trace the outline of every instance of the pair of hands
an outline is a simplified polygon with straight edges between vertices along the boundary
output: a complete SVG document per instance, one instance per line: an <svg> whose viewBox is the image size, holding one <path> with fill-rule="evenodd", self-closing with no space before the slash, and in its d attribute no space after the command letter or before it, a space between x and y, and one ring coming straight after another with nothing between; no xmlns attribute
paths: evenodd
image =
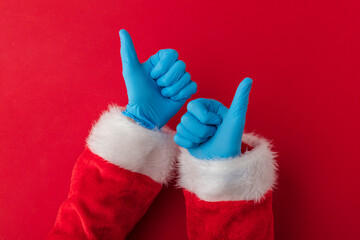
<svg viewBox="0 0 360 240"><path fill-rule="evenodd" d="M123 75L126 85L128 96L128 104L123 114L133 119L141 125L150 129L159 129L165 125L180 109L185 103L197 90L197 84L191 80L190 74L185 71L186 66L184 62L178 59L178 54L175 50L169 49L161 50L143 63L139 62L132 40L129 34L126 30L120 30L121 48L121 54L123 69ZM240 84L236 92L232 103L230 109L226 107L221 103L215 100L202 98L191 101L187 106L187 112L182 116L181 121L177 127L177 132L174 139L177 144L187 149L192 156L201 159L217 159L233 157L240 155L241 151L241 142L245 124L245 120L252 80L246 77Z"/></svg>

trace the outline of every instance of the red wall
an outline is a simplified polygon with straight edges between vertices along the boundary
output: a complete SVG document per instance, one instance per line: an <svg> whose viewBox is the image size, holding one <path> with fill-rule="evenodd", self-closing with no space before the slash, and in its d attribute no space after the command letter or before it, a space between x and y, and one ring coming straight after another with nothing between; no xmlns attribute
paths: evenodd
<svg viewBox="0 0 360 240"><path fill-rule="evenodd" d="M225 1L141 1L56 1L37 0L31 1L0 0L0 239L43 239L53 225L58 207L67 195L72 166L84 147L84 142L92 123L110 102L126 105L126 93L121 71L118 30L125 27L133 37L140 59L144 60L161 48L175 48L186 63L194 81L198 83L198 92L195 97L215 98L228 105L239 82L245 75L254 79L247 120L247 131L254 131L274 140L275 149L279 152L280 178L274 198L274 207L276 239L286 240L323 239L358 239L360 180L359 136L360 38L359 1L308 0L304 1L266 1L262 0L248 1L231 0ZM185 209L181 191L168 189L162 192L144 218L132 233L130 239L184 239L185 239ZM184 110L169 123L174 128Z"/></svg>

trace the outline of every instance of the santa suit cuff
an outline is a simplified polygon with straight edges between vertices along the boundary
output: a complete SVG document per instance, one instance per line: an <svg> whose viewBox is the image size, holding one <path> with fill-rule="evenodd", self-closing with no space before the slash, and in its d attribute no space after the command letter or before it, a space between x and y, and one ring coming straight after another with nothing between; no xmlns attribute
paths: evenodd
<svg viewBox="0 0 360 240"><path fill-rule="evenodd" d="M179 185L186 190L195 194L202 200L210 202L225 201L260 201L268 191L272 190L276 182L277 176L276 174L277 166L275 159L276 155L271 149L271 145L269 141L261 137L251 134L244 134L242 139L245 144L249 145L252 149L243 153L237 157L222 159L206 160L198 159L192 156L186 149L182 148L179 158Z"/></svg>
<svg viewBox="0 0 360 240"><path fill-rule="evenodd" d="M173 132L165 126L160 130L150 130L141 126L137 123L131 120L122 113L123 109L118 106L112 105L101 115L99 120L94 125L87 140L87 144L90 150L95 154L101 157L111 163L127 170L145 175L157 182L161 184L166 184L171 180L173 173L174 163L179 149L173 140Z"/></svg>

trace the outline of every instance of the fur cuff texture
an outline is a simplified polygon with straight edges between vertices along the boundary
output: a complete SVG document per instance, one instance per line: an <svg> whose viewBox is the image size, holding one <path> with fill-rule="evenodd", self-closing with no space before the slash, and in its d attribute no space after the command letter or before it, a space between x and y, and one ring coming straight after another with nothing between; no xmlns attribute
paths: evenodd
<svg viewBox="0 0 360 240"><path fill-rule="evenodd" d="M276 182L277 177L276 173L277 165L275 160L276 154L271 151L271 145L266 139L250 134L243 134L243 142L254 148L242 154L238 157L213 160L204 160L198 159L190 155L186 149L182 148L179 159L179 185L189 191L194 193L202 200L211 202L220 201L238 201L242 200L251 201L260 201L267 192L273 189Z"/></svg>
<svg viewBox="0 0 360 240"><path fill-rule="evenodd" d="M109 162L127 170L145 175L151 178L158 183L165 184L171 179L175 160L179 149L173 140L173 132L165 127L159 131L147 129L132 121L122 114L123 109L118 106L112 105L103 113L98 121L94 125L87 140L87 144L91 151Z"/></svg>

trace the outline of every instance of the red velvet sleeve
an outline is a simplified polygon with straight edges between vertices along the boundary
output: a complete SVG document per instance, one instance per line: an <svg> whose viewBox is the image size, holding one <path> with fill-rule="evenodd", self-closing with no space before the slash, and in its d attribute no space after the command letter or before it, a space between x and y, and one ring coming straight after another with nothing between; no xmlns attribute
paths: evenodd
<svg viewBox="0 0 360 240"><path fill-rule="evenodd" d="M273 230L272 194L272 191L268 192L260 202L248 201L229 201L209 202L201 200L194 194L184 190L184 194L186 203L187 226L188 236L190 240L196 239L199 240L204 239L208 240L215 239L233 239L270 240L274 239Z"/></svg>
<svg viewBox="0 0 360 240"><path fill-rule="evenodd" d="M173 134L169 129L155 130L149 130L133 122L122 114L122 108L115 106L110 106L108 110L103 113L93 127L87 139L87 146L84 152L77 161L73 170L70 189L67 199L61 204L54 227L47 239L124 239L134 226L144 214L163 186L171 180L174 165L178 149L173 140Z"/></svg>
<svg viewBox="0 0 360 240"><path fill-rule="evenodd" d="M62 204L58 212L54 228L49 235L47 239L124 239L134 226L144 214L154 199L161 189L162 185L154 181L150 177L121 168L106 161L94 154L87 147L84 152L77 161L73 170L70 191L68 197Z"/></svg>

